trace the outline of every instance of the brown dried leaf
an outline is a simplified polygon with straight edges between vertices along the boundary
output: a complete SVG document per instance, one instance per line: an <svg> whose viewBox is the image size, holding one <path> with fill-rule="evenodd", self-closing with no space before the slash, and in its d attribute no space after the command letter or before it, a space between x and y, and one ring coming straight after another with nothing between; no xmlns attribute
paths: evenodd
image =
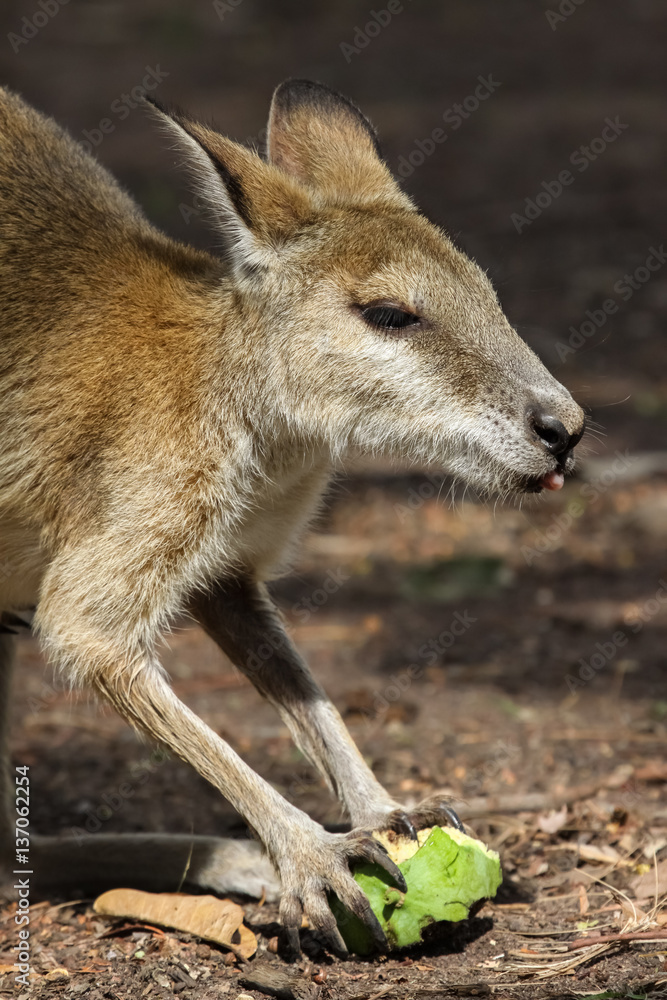
<svg viewBox="0 0 667 1000"><path fill-rule="evenodd" d="M244 912L241 907L231 901L211 896L194 896L178 893L163 893L159 894L129 889L117 889L106 892L97 898L94 905L95 912L106 916L123 917L164 926L189 933L224 946L245 959L250 958L257 950L257 940L253 932L243 925Z"/></svg>
<svg viewBox="0 0 667 1000"><path fill-rule="evenodd" d="M552 810L547 814L542 814L537 817L537 825L540 830L549 834L554 834L562 828L567 820L568 809L567 805L563 805L559 811Z"/></svg>
<svg viewBox="0 0 667 1000"><path fill-rule="evenodd" d="M656 894L660 896L667 892L667 861L661 861L647 872L634 878L630 882L630 886L634 893L636 898L641 900L654 898Z"/></svg>
<svg viewBox="0 0 667 1000"><path fill-rule="evenodd" d="M58 967L49 971L44 977L47 981L54 981L70 978L70 973L66 968L62 967Z"/></svg>
<svg viewBox="0 0 667 1000"><path fill-rule="evenodd" d="M598 847L594 844L576 844L577 855L585 861L599 861L603 864L619 864L626 865L627 863L615 849L609 844L602 844Z"/></svg>

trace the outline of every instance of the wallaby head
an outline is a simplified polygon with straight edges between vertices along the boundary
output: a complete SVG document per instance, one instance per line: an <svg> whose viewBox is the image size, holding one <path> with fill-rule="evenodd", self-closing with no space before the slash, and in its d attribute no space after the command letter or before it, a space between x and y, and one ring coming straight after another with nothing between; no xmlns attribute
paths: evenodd
<svg viewBox="0 0 667 1000"><path fill-rule="evenodd" d="M572 450L583 432L583 412L510 326L486 274L418 211L381 160L373 127L349 101L318 84L295 80L282 84L274 94L269 121L267 160L198 123L161 111L167 123L185 143L198 174L199 188L219 226L236 281L239 305L262 327L264 363L271 367L272 405L309 437L327 445L336 457L351 447L441 464L483 491L556 489L573 463Z"/></svg>

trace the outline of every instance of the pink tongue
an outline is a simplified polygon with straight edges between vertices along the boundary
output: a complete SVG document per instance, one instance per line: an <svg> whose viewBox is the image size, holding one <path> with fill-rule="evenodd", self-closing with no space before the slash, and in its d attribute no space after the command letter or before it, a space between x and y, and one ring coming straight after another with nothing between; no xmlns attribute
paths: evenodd
<svg viewBox="0 0 667 1000"><path fill-rule="evenodd" d="M562 488L564 484L564 477L562 473L558 472L550 472L545 474L540 481L540 485L545 489L550 490L558 490Z"/></svg>

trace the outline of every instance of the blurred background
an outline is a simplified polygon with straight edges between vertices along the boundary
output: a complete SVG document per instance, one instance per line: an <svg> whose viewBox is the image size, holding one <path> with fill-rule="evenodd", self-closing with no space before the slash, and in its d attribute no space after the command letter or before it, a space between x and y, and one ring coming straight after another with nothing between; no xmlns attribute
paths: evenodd
<svg viewBox="0 0 667 1000"><path fill-rule="evenodd" d="M667 710L664 675L667 616L667 448L667 253L667 113L667 13L663 0L479 0L301 3L291 0L68 0L4 0L0 13L0 79L89 145L160 227L181 240L211 247L211 236L168 144L135 102L142 86L243 142L261 145L272 88L290 75L318 79L352 98L377 126L387 160L417 204L490 273L510 320L605 432L587 443L578 472L561 493L503 508L448 497L448 482L437 473L360 464L334 486L317 532L308 536L293 574L273 587L294 635L384 782L407 802L445 785L458 797L541 791L554 795L583 782L599 782L608 816L617 808L652 828L667 823L664 763ZM22 758L34 757L40 788L33 819L44 828L81 826L139 749L122 723L83 704L72 707L43 668L21 675L16 740ZM197 631L175 631L164 654L179 693L287 795L322 821L335 821L339 814L273 714ZM237 822L212 790L180 764L169 763L107 823L106 828L218 829ZM32 640L24 639L24 659L41 662ZM501 821L485 828L514 843ZM519 854L505 870L524 871Z"/></svg>

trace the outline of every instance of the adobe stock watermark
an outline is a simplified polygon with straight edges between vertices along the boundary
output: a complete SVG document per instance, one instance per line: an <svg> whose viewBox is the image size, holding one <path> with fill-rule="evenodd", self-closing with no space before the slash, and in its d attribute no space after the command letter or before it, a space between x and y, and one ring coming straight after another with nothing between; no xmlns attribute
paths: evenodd
<svg viewBox="0 0 667 1000"><path fill-rule="evenodd" d="M542 181L541 190L534 197L525 199L524 213L511 213L510 220L519 234L534 222L575 180L575 175L568 169L563 169L552 181ZM582 145L570 154L569 163L580 173L585 172L630 125L620 121L619 115L612 118L608 117L604 119L604 126L600 135L589 141L588 145Z"/></svg>
<svg viewBox="0 0 667 1000"><path fill-rule="evenodd" d="M17 890L17 905L14 917L14 922L18 929L19 942L11 950L16 952L15 968L17 973L14 978L18 988L22 986L29 987L31 983L31 950L30 934L31 914L30 893L33 868L30 845L30 786L29 765L15 767L15 827L14 831L15 849L13 875L26 877L18 878L13 888Z"/></svg>
<svg viewBox="0 0 667 1000"><path fill-rule="evenodd" d="M225 18L226 14L231 13L242 4L245 0L213 0L212 6L221 21Z"/></svg>
<svg viewBox="0 0 667 1000"><path fill-rule="evenodd" d="M314 613L327 603L331 595L336 593L350 578L350 574L338 567L335 571L330 569L326 574L321 586L312 591L310 595L293 605L292 611L303 623L307 622Z"/></svg>
<svg viewBox="0 0 667 1000"><path fill-rule="evenodd" d="M482 764L477 766L471 773L465 783L465 794L466 798L476 794L480 796L483 792L486 780L496 778L503 768L520 755L520 746L498 739L495 744L491 756Z"/></svg>
<svg viewBox="0 0 667 1000"><path fill-rule="evenodd" d="M667 605L667 582L663 579L658 579L659 586L653 598L650 598L641 605L634 607L632 611L627 615L626 622L633 634L638 634L649 621Z"/></svg>
<svg viewBox="0 0 667 1000"><path fill-rule="evenodd" d="M14 52L18 53L23 45L27 45L39 32L43 28L55 17L62 7L69 3L69 0L38 0L37 8L31 16L24 16L21 20L21 28L20 33L10 31L7 36L9 44Z"/></svg>
<svg viewBox="0 0 667 1000"><path fill-rule="evenodd" d="M443 653L458 641L478 619L465 610L455 613L445 629L418 649L418 658L424 662L409 664L407 668L399 673L390 675L389 683L380 691L373 691L373 714L366 714L366 723L370 725L381 720L393 704L400 700L409 689L414 681L422 678L426 666L433 665Z"/></svg>
<svg viewBox="0 0 667 1000"><path fill-rule="evenodd" d="M122 782L116 787L102 794L100 804L94 808L89 807L85 811L86 818L82 826L72 826L70 832L72 837L80 848L84 840L100 831L103 825L123 808L126 802L134 796L138 787L144 784L157 769L169 759L169 753L163 747L156 747L147 759L130 765L131 776L129 780Z"/></svg>
<svg viewBox="0 0 667 1000"><path fill-rule="evenodd" d="M556 11L549 9L544 12L547 21L552 31L556 30L558 25L568 20L586 0L561 0Z"/></svg>
<svg viewBox="0 0 667 1000"><path fill-rule="evenodd" d="M579 497L568 502L563 513L553 516L551 525L543 531L537 531L532 545L522 545L520 551L527 564L531 565L547 552L553 551L563 537L570 529L576 520L584 514L589 504L595 503L632 464L635 460L626 449L625 453L618 450L611 465L592 481L584 483L578 491Z"/></svg>
<svg viewBox="0 0 667 1000"><path fill-rule="evenodd" d="M608 317L619 311L619 302L613 298L606 298L598 309L585 311L586 318L579 327L569 326L570 336L566 342L559 341L554 345L561 363L583 346L606 324ZM643 265L638 266L632 274L625 274L613 284L613 290L622 302L628 302L637 290L649 281L654 274L662 268L667 260L667 254L662 243L658 248L650 247L648 255Z"/></svg>
<svg viewBox="0 0 667 1000"><path fill-rule="evenodd" d="M194 195L191 204L181 202L178 206L182 219L188 225L193 217L201 217L209 208L206 202L197 195Z"/></svg>
<svg viewBox="0 0 667 1000"><path fill-rule="evenodd" d="M394 502L393 509L402 524L413 513L418 510L429 500L439 495L446 480L446 476L442 473L437 476L426 476L426 481L422 483L416 488L412 487L408 490L406 502L403 504Z"/></svg>
<svg viewBox="0 0 667 1000"><path fill-rule="evenodd" d="M625 630L617 630L604 642L595 643L595 650L588 659L580 658L577 676L568 674L565 679L568 689L573 693L583 687L614 659L619 650L626 646L630 637ZM654 596L635 608L626 618L626 623L632 636L638 634L651 619L667 606L667 581L661 578L658 582L659 586Z"/></svg>
<svg viewBox="0 0 667 1000"><path fill-rule="evenodd" d="M32 714L36 714L52 705L65 694L69 693L71 689L63 683L63 685L60 689L43 680L40 690L38 695L29 695L27 699L28 708ZM57 681L61 680L58 676Z"/></svg>
<svg viewBox="0 0 667 1000"><path fill-rule="evenodd" d="M403 12L404 4L399 0L389 0L386 7L378 11L373 10L369 11L369 21L362 26L355 26L352 43L341 42L339 47L348 65L354 56L359 54L370 44L371 40L379 35L383 29L390 24L394 16Z"/></svg>
<svg viewBox="0 0 667 1000"><path fill-rule="evenodd" d="M131 111L139 107L147 93L157 88L161 82L169 76L169 71L162 71L158 63L155 67L145 66L146 72L141 83L135 86L128 92L121 94L118 98L111 102L109 110L119 121L123 121L129 117ZM81 147L90 153L101 144L105 136L115 131L117 124L111 117L102 117L95 128L82 130L83 139L78 143Z"/></svg>
<svg viewBox="0 0 667 1000"><path fill-rule="evenodd" d="M588 659L580 658L578 676L566 675L566 683L571 693L577 691L595 677L597 673L610 663L614 658L619 650L626 646L631 636L624 630L616 630L606 642L599 642L595 644L595 650ZM633 610L627 617L626 622L632 635L638 634L651 619L667 606L667 581L660 579L655 595Z"/></svg>
<svg viewBox="0 0 667 1000"><path fill-rule="evenodd" d="M415 148L407 156L399 155L397 172L403 179L411 176L415 169L423 164L428 156L431 156L437 147L447 141L450 132L458 130L464 122L479 109L481 103L485 101L500 88L502 82L495 80L490 73L487 77L478 75L476 88L459 103L454 104L442 114L442 120L448 127L449 131L439 127L435 128L425 139L417 139L414 143Z"/></svg>
<svg viewBox="0 0 667 1000"><path fill-rule="evenodd" d="M263 632L261 643L247 655L243 672L248 676L261 670L265 664L273 658L276 653L281 653L291 647L291 627L286 623ZM311 593L292 606L292 612L303 623L307 622L351 577L339 566L336 570L328 570L320 587L315 588Z"/></svg>
<svg viewBox="0 0 667 1000"><path fill-rule="evenodd" d="M622 630L618 630L611 635L608 641L595 643L594 651L587 660L583 658L579 658L579 671L576 677L570 674L566 675L565 681L570 692L573 693L585 685L604 667L613 660L619 650L628 644L628 635Z"/></svg>
<svg viewBox="0 0 667 1000"><path fill-rule="evenodd" d="M211 212L211 205L198 195L194 195L191 203L183 202L179 203L178 209L185 224L189 224L193 218L201 218L206 214ZM264 126L259 132L254 135L246 137L242 144L250 148L255 148L265 144L268 136L268 127Z"/></svg>

